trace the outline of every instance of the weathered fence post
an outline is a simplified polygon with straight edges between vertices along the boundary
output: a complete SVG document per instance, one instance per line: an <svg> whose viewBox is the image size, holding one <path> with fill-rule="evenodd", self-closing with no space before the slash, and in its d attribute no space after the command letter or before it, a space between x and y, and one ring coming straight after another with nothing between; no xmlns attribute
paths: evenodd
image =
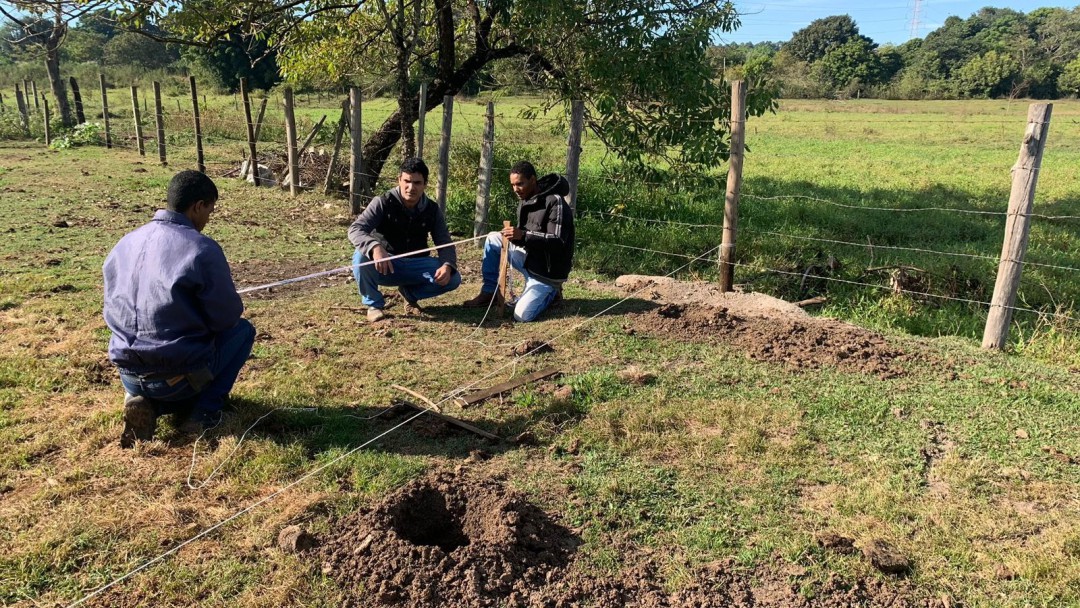
<svg viewBox="0 0 1080 608"><path fill-rule="evenodd" d="M259 187L260 183L258 168L258 161L256 147L256 142L249 95L246 76L240 79L241 95L243 99L250 158L249 163L250 174L254 185Z"/></svg>
<svg viewBox="0 0 1080 608"><path fill-rule="evenodd" d="M162 104L160 82L154 80L153 85L155 104L156 135L159 160L162 166L167 166L165 135L164 118Z"/></svg>
<svg viewBox="0 0 1080 608"><path fill-rule="evenodd" d="M361 93L359 87L349 87L350 117L349 121L351 141L350 170L350 206L352 214L358 214L362 211L361 198L364 185L362 179L362 149L361 108Z"/></svg>
<svg viewBox="0 0 1080 608"><path fill-rule="evenodd" d="M19 111L24 134L26 137L30 137L28 109L28 102L25 98L22 90L16 84L15 89L15 93L17 105Z"/></svg>
<svg viewBox="0 0 1080 608"><path fill-rule="evenodd" d="M490 205L490 192L494 153L494 133L495 125L494 102L488 102L487 106L485 128L482 142L481 155L478 170L478 187L474 220L474 236L478 237L488 231L487 225ZM480 248L484 245L484 241L478 241Z"/></svg>
<svg viewBox="0 0 1080 608"><path fill-rule="evenodd" d="M194 76L189 76L189 80L193 112L196 149L196 166L198 171L205 173L206 169L203 146L200 112L198 98L196 80Z"/></svg>
<svg viewBox="0 0 1080 608"><path fill-rule="evenodd" d="M103 73L99 73L100 91L101 95L102 115L104 123L105 139L106 149L112 149L112 143L108 105L107 89L105 77Z"/></svg>
<svg viewBox="0 0 1080 608"><path fill-rule="evenodd" d="M132 109L135 119L135 139L138 144L138 156L142 157L146 157L146 148L143 147L143 116L138 109L138 87L132 84Z"/></svg>
<svg viewBox="0 0 1080 608"><path fill-rule="evenodd" d="M72 92L75 105L77 124L82 124L86 122L84 107L79 86L75 77L69 77L69 82Z"/></svg>
<svg viewBox="0 0 1080 608"><path fill-rule="evenodd" d="M288 164L288 183L291 196L295 197L298 193L299 172L298 167L297 142L294 109L294 96L292 88L286 87L284 90L284 106L286 137Z"/></svg>
<svg viewBox="0 0 1080 608"><path fill-rule="evenodd" d="M4 113L6 110L4 103L4 98L2 92L0 92L0 113Z"/></svg>
<svg viewBox="0 0 1080 608"><path fill-rule="evenodd" d="M568 143L566 166L566 177L569 183L569 193L567 201L572 210L576 212L576 205L583 125L584 117L584 101L577 100L572 102L571 122Z"/></svg>
<svg viewBox="0 0 1080 608"><path fill-rule="evenodd" d="M443 102L443 117L439 157L437 196L437 202L440 208L445 213L446 208L447 186L452 126L454 96L446 95Z"/></svg>
<svg viewBox="0 0 1080 608"><path fill-rule="evenodd" d="M427 83L425 82L420 84L418 119L418 126L416 136L416 154L417 158L423 159L425 124L427 105Z"/></svg>
<svg viewBox="0 0 1080 608"><path fill-rule="evenodd" d="M725 201L722 241L719 259L720 286L722 292L731 292L733 287L738 215L738 208L741 185L744 156L746 104L746 82L741 80L732 81L732 96L730 122L731 128L731 135L729 155L729 168Z"/></svg>
<svg viewBox="0 0 1080 608"><path fill-rule="evenodd" d="M36 81L32 80L31 79L30 83L32 87L34 102L34 106L35 110L40 109L38 98L38 89L36 85ZM27 88L27 92L31 91Z"/></svg>
<svg viewBox="0 0 1080 608"><path fill-rule="evenodd" d="M50 123L50 113L48 99L44 96L42 96L43 108L44 132L44 137L45 145L49 146L51 142L51 135L49 121Z"/></svg>
<svg viewBox="0 0 1080 608"><path fill-rule="evenodd" d="M1002 251L993 295L981 347L989 349L1003 349L1006 343L1013 310L1020 282L1029 236L1030 220L1037 181L1045 145L1053 104L1030 104L1028 115L1028 123L1016 163L1012 169L1012 182Z"/></svg>
<svg viewBox="0 0 1080 608"><path fill-rule="evenodd" d="M257 142L259 139L265 113L269 97L263 97L261 100L257 118L255 122L255 128L254 137Z"/></svg>
<svg viewBox="0 0 1080 608"><path fill-rule="evenodd" d="M342 111L335 131L333 149L324 185L324 194L329 195L331 191L332 178L336 172L339 156L339 152L345 128L348 121L349 102L346 100L342 102Z"/></svg>

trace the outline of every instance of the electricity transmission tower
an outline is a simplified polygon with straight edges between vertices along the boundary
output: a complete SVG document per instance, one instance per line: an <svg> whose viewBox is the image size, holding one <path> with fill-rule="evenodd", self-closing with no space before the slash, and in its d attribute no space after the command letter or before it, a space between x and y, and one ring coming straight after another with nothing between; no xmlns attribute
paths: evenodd
<svg viewBox="0 0 1080 608"><path fill-rule="evenodd" d="M913 12L910 29L910 34L911 38L915 38L919 37L919 25L921 4L921 0L913 0L914 3Z"/></svg>

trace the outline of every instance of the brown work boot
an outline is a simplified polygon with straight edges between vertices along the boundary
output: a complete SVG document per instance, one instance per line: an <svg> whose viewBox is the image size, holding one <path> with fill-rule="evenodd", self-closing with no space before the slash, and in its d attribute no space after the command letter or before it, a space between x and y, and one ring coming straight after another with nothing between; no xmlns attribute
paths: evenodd
<svg viewBox="0 0 1080 608"><path fill-rule="evenodd" d="M152 439L156 426L156 413L153 403L147 398L140 396L129 396L125 398L124 419L124 427L120 441L121 447L126 449L134 447L136 441L148 441Z"/></svg>
<svg viewBox="0 0 1080 608"><path fill-rule="evenodd" d="M386 317L385 313L382 309L372 307L368 309L366 315L368 322L373 323L380 321Z"/></svg>
<svg viewBox="0 0 1080 608"><path fill-rule="evenodd" d="M480 292L477 296L464 302L462 307L469 308L485 308L492 304L494 299L497 304L497 293L494 292L490 293Z"/></svg>
<svg viewBox="0 0 1080 608"><path fill-rule="evenodd" d="M404 301L403 312L404 316L422 316L424 312L422 307L418 303L416 299L412 297L412 294L404 287L399 287L398 291Z"/></svg>

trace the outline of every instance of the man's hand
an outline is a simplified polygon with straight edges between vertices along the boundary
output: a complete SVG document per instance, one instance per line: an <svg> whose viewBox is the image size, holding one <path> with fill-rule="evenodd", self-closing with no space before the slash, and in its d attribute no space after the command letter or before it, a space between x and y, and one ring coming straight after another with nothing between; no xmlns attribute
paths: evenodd
<svg viewBox="0 0 1080 608"><path fill-rule="evenodd" d="M451 278L453 271L452 267L448 264L444 264L438 268L433 277L435 283L440 286L444 286L448 284Z"/></svg>
<svg viewBox="0 0 1080 608"><path fill-rule="evenodd" d="M386 275L394 272L392 261L384 259L390 257L382 246L383 245L376 245L372 250L372 258L375 262L375 269L381 274Z"/></svg>
<svg viewBox="0 0 1080 608"><path fill-rule="evenodd" d="M509 240L514 241L519 241L523 239L525 235L525 231L523 229L514 227L506 227L500 233Z"/></svg>

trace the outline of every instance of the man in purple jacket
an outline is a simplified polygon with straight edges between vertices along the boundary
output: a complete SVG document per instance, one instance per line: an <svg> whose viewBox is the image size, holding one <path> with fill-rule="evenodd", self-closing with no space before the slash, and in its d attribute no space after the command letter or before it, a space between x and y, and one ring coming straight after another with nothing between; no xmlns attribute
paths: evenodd
<svg viewBox="0 0 1080 608"><path fill-rule="evenodd" d="M167 209L158 210L151 222L122 237L104 262L104 318L112 334L109 346L109 358L118 368L126 393L121 447L132 447L136 440L151 440L158 415L173 414L186 419L180 426L181 432L199 432L218 424L225 399L250 354L256 333L251 323L241 317L244 307L236 291L224 252L214 240L201 234L214 210L219 192L210 178L196 171L186 170L174 175L168 186Z"/></svg>

